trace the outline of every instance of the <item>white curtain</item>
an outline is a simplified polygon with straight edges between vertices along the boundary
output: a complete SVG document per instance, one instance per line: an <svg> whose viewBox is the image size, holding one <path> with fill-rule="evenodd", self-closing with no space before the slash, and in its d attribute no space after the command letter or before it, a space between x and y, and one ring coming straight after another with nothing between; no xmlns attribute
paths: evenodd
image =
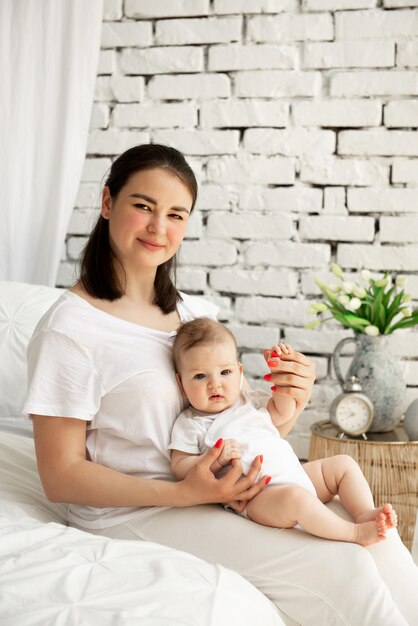
<svg viewBox="0 0 418 626"><path fill-rule="evenodd" d="M102 0L0 0L0 279L54 285L67 231L79 184L85 155L100 45L102 13Z"/></svg>

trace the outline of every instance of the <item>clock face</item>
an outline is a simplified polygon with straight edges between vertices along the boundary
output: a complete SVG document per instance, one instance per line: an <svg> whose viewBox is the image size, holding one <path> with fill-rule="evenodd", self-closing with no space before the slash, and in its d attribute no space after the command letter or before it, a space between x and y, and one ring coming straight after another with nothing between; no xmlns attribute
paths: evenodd
<svg viewBox="0 0 418 626"><path fill-rule="evenodd" d="M349 433L361 433L366 431L369 425L371 417L371 409L368 403L362 398L354 394L348 394L339 401L335 411L335 415L336 421L342 430Z"/></svg>

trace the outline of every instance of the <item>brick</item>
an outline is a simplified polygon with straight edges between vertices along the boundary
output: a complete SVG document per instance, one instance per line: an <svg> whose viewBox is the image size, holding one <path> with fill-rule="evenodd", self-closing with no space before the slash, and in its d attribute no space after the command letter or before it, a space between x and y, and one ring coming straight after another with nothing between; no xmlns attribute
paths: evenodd
<svg viewBox="0 0 418 626"><path fill-rule="evenodd" d="M385 245L385 246L354 244L341 244L338 246L337 259L337 263L344 267L345 266L360 268L367 267L372 270L407 271L418 271L418 257L416 245L393 246Z"/></svg>
<svg viewBox="0 0 418 626"><path fill-rule="evenodd" d="M286 341L293 345L294 349L303 353L318 353L331 355L333 352L337 343L344 338L352 336L352 331L348 329L344 329L341 325L339 329L330 329L326 324L318 329L311 330L296 328L286 328L285 333ZM313 319L313 316L307 315L307 321Z"/></svg>
<svg viewBox="0 0 418 626"><path fill-rule="evenodd" d="M341 11L345 9L361 9L374 8L376 4L375 0L304 0L303 6L305 11Z"/></svg>
<svg viewBox="0 0 418 626"><path fill-rule="evenodd" d="M382 217L380 220L380 241L384 243L388 242L391 243L418 242L418 216L412 216L402 217L398 216L396 217Z"/></svg>
<svg viewBox="0 0 418 626"><path fill-rule="evenodd" d="M170 3L165 0L152 0L152 3L148 0L125 0L125 16L138 19L149 18L176 17L183 16L190 16L205 15L209 13L209 0L170 0Z"/></svg>
<svg viewBox="0 0 418 626"><path fill-rule="evenodd" d="M249 213L240 212L236 214L226 213L218 213L209 215L207 223L207 232L209 237L218 237L218 238L251 240L260 239L289 239L293 234L293 221L289 216L282 214L276 214L260 215L253 212Z"/></svg>
<svg viewBox="0 0 418 626"><path fill-rule="evenodd" d="M215 240L206 239L203 241L183 241L179 254L179 261L181 265L186 265L219 266L232 265L236 262L237 256L237 249L233 243Z"/></svg>
<svg viewBox="0 0 418 626"><path fill-rule="evenodd" d="M72 212L68 228L68 233L72 235L88 235L91 231L93 227L97 220L99 213L98 209L75 208Z"/></svg>
<svg viewBox="0 0 418 626"><path fill-rule="evenodd" d="M91 208L100 204L101 194L100 187L99 183L81 183L77 193L77 196L75 202L75 207L84 208Z"/></svg>
<svg viewBox="0 0 418 626"><path fill-rule="evenodd" d="M266 13L276 13L284 11L289 11L294 12L297 8L297 3L293 0L215 0L214 11L216 14L241 13L249 14Z"/></svg>
<svg viewBox="0 0 418 626"><path fill-rule="evenodd" d="M259 42L275 42L325 40L332 40L334 35L333 21L331 14L299 14L281 14L273 16L256 16L248 19L248 40Z"/></svg>
<svg viewBox="0 0 418 626"><path fill-rule="evenodd" d="M109 129L105 131L98 130L90 132L88 140L87 149L87 154L119 155L127 149L136 145L149 142L149 134L144 132L120 131L113 129Z"/></svg>
<svg viewBox="0 0 418 626"><path fill-rule="evenodd" d="M324 197L323 214L336 215L348 215L348 210L346 206L346 192L345 188L341 187L329 187L324 189Z"/></svg>
<svg viewBox="0 0 418 626"><path fill-rule="evenodd" d="M309 187L298 186L290 188L277 188L271 189L259 187L247 186L241 192L239 203L240 208L246 210L266 210L270 211L275 210L281 212L307 213L318 212L322 209L322 190Z"/></svg>
<svg viewBox="0 0 418 626"><path fill-rule="evenodd" d="M247 376L260 377L264 374L267 373L268 369L264 358L262 354L256 354L246 353L242 355L241 360L244 370L244 374Z"/></svg>
<svg viewBox="0 0 418 626"><path fill-rule="evenodd" d="M347 185L358 186L379 185L377 184L387 185L389 181L389 166L374 162L357 159L348 159L336 158L324 154L324 156L313 158L308 157L301 165L300 180L304 182L323 185Z"/></svg>
<svg viewBox="0 0 418 626"><path fill-rule="evenodd" d="M110 111L109 106L103 103L94 103L92 108L90 122L90 129L101 128L107 128L109 124L110 116Z"/></svg>
<svg viewBox="0 0 418 626"><path fill-rule="evenodd" d="M94 102L110 101L114 99L114 95L112 90L110 86L110 77L106 76L97 76L94 89Z"/></svg>
<svg viewBox="0 0 418 626"><path fill-rule="evenodd" d="M321 86L322 76L320 72L305 72L273 70L262 70L258 71L246 71L238 72L236 76L235 92L238 97L263 97L272 98L285 97L314 96L319 94Z"/></svg>
<svg viewBox="0 0 418 626"><path fill-rule="evenodd" d="M359 217L331 216L312 216L308 217L303 217L300 222L299 231L301 238L309 240L340 241L373 241L375 236L374 218Z"/></svg>
<svg viewBox="0 0 418 626"><path fill-rule="evenodd" d="M400 37L410 37L418 34L418 11L412 10L399 10L383 11L379 8L374 10L366 11L355 11L339 12L335 14L335 19L336 39L352 39L354 32L356 39L378 39Z"/></svg>
<svg viewBox="0 0 418 626"><path fill-rule="evenodd" d="M234 16L232 17L217 17L163 20L157 21L155 38L157 43L161 45L177 45L234 42L241 40L242 26L242 16Z"/></svg>
<svg viewBox="0 0 418 626"><path fill-rule="evenodd" d="M291 298L281 298L254 296L248 297L239 297L236 298L235 310L237 320L241 322L252 322L282 324L288 325L290 321L294 326L303 326L306 321L307 309L310 303L302 300Z"/></svg>
<svg viewBox="0 0 418 626"><path fill-rule="evenodd" d="M397 45L397 66L416 67L418 64L418 41L416 40L400 42Z"/></svg>
<svg viewBox="0 0 418 626"><path fill-rule="evenodd" d="M383 6L386 7L390 8L401 7L417 7L418 5L418 0L383 0Z"/></svg>
<svg viewBox="0 0 418 626"><path fill-rule="evenodd" d="M408 71L383 71L373 71L341 72L331 77L330 82L330 92L333 97L379 96L418 95L418 78L416 72Z"/></svg>
<svg viewBox="0 0 418 626"><path fill-rule="evenodd" d="M123 15L122 4L122 0L104 0L103 5L103 20L106 21L120 20Z"/></svg>
<svg viewBox="0 0 418 626"><path fill-rule="evenodd" d="M107 158L87 158L84 162L84 164L81 178L82 182L100 182L103 180L111 165L111 160Z"/></svg>
<svg viewBox="0 0 418 626"><path fill-rule="evenodd" d="M305 44L303 51L303 68L314 69L320 68L327 69L353 67L393 67L395 64L395 43L391 41L345 41L318 43L311 43Z"/></svg>
<svg viewBox="0 0 418 626"><path fill-rule="evenodd" d="M231 96L230 87L230 81L229 77L223 74L205 74L195 75L179 74L177 75L168 75L156 76L151 79L148 86L148 94L150 98L166 100L196 98L203 99L221 97L225 98Z"/></svg>
<svg viewBox="0 0 418 626"><path fill-rule="evenodd" d="M197 111L195 106L190 103L155 103L148 102L141 104L120 104L115 106L113 113L113 126L117 128L170 128L178 126L188 127L197 125Z"/></svg>
<svg viewBox="0 0 418 626"><path fill-rule="evenodd" d="M275 325L269 326L249 325L233 323L229 323L228 327L234 335L239 348L256 349L262 351L266 348L278 343L280 339L280 331Z"/></svg>
<svg viewBox="0 0 418 626"><path fill-rule="evenodd" d="M399 331L392 335L393 339L392 346L391 346L395 354L399 356L410 357L416 358L418 353L418 333L415 326L414 329Z"/></svg>
<svg viewBox="0 0 418 626"><path fill-rule="evenodd" d="M418 300L418 276L414 275L409 275L408 274L407 279L406 291L412 295L413 296L414 300ZM418 349L417 352L418 354Z"/></svg>
<svg viewBox="0 0 418 626"><path fill-rule="evenodd" d="M374 213L413 213L418 212L418 195L415 188L378 188L358 189L348 189L347 196L347 204L349 211L357 213L361 212Z"/></svg>
<svg viewBox="0 0 418 626"><path fill-rule="evenodd" d="M112 96L112 98L118 102L136 102L143 100L144 96L145 82L143 77L138 77L112 76L109 81L109 86Z"/></svg>
<svg viewBox="0 0 418 626"><path fill-rule="evenodd" d="M200 122L203 127L254 127L258 126L285 127L288 121L289 104L285 103L273 101L253 100L213 100L211 101L203 102L200 109Z"/></svg>
<svg viewBox="0 0 418 626"><path fill-rule="evenodd" d="M292 69L296 67L298 51L296 46L272 45L248 45L231 44L212 46L209 48L208 69L212 71L257 70L255 69Z"/></svg>
<svg viewBox="0 0 418 626"><path fill-rule="evenodd" d="M244 132L244 148L250 152L261 154L280 154L288 156L299 156L313 153L316 155L327 153L334 153L336 144L336 136L333 131L323 130L315 130L300 128L283 130L269 129L249 129Z"/></svg>
<svg viewBox="0 0 418 626"><path fill-rule="evenodd" d="M189 239L199 239L202 235L203 228L202 219L202 215L198 210L194 210L187 225L186 238Z"/></svg>
<svg viewBox="0 0 418 626"><path fill-rule="evenodd" d="M233 206L236 193L233 189L229 189L219 185L209 184L205 184L200 187L198 197L196 204L196 207L202 210L228 210Z"/></svg>
<svg viewBox="0 0 418 626"><path fill-rule="evenodd" d="M338 153L342 155L365 155L388 156L418 156L418 133L413 131L391 131L380 129L361 131L340 131L338 141Z"/></svg>
<svg viewBox="0 0 418 626"><path fill-rule="evenodd" d="M237 152L239 144L239 132L232 130L158 130L153 133L153 137L155 142L174 146L186 155L200 155L229 154Z"/></svg>
<svg viewBox="0 0 418 626"><path fill-rule="evenodd" d="M405 372L406 382L408 385L412 385L417 386L418 384L418 361L409 361L405 363Z"/></svg>
<svg viewBox="0 0 418 626"><path fill-rule="evenodd" d="M314 275L311 271L301 271L301 293L305 295L321 297L321 291L315 282L315 278L318 278L328 284L337 284L337 280L335 276L332 272L324 271L316 271ZM344 273L344 277L348 280L352 280L348 273ZM355 280L353 277L353 281Z"/></svg>
<svg viewBox="0 0 418 626"><path fill-rule="evenodd" d="M152 45L152 26L151 22L103 22L102 27L102 31L101 48L117 48L130 46L139 47L146 47Z"/></svg>
<svg viewBox="0 0 418 626"><path fill-rule="evenodd" d="M62 287L67 288L73 285L76 281L78 277L77 268L75 263L71 262L61 261L59 265L58 272L56 280L56 287Z"/></svg>
<svg viewBox="0 0 418 626"><path fill-rule="evenodd" d="M313 268L320 268L329 263L330 259L330 246L326 244L300 243L288 242L286 243L260 243L250 244L245 248L244 253L245 262L251 265L264 265L276 267L281 267L302 268L306 267Z"/></svg>
<svg viewBox="0 0 418 626"><path fill-rule="evenodd" d="M354 100L347 101L335 99L335 100L316 102L294 102L292 105L292 113L295 124L299 126L345 127L380 126L382 118L382 104L376 101Z"/></svg>
<svg viewBox="0 0 418 626"><path fill-rule="evenodd" d="M207 180L219 183L231 183L246 184L250 183L267 184L293 184L295 177L295 167L293 159L282 157L260 157L249 155L240 151L236 157L232 157L226 156L208 160L207 169Z"/></svg>
<svg viewBox="0 0 418 626"><path fill-rule="evenodd" d="M408 159L403 159L399 158L393 160L392 171L392 183L404 183L418 186L418 160Z"/></svg>
<svg viewBox="0 0 418 626"><path fill-rule="evenodd" d="M154 47L143 49L132 49L122 50L120 60L120 64L124 73L129 74L153 75L158 74L200 72L204 70L204 62L203 49L195 46L169 46L165 47Z"/></svg>
<svg viewBox="0 0 418 626"><path fill-rule="evenodd" d="M87 241L87 237L77 236L69 236L67 243L67 248L68 258L71 260L78 260L83 249Z"/></svg>
<svg viewBox="0 0 418 626"><path fill-rule="evenodd" d="M179 290L183 291L204 292L207 286L207 275L205 269L195 268L179 267L176 273L176 285Z"/></svg>
<svg viewBox="0 0 418 626"><path fill-rule="evenodd" d="M104 75L108 74L109 75L116 71L116 50L101 50L99 54L98 75Z"/></svg>
<svg viewBox="0 0 418 626"><path fill-rule="evenodd" d="M418 102L410 100L404 100L400 101L393 101L388 103L384 108L384 123L386 127L396 127L400 128L411 127L418 127Z"/></svg>
<svg viewBox="0 0 418 626"><path fill-rule="evenodd" d="M266 270L248 270L235 268L229 269L216 269L211 271L209 279L210 286L218 291L236 294L249 294L271 296L295 296L297 291L297 274L288 270L277 270L270 268Z"/></svg>

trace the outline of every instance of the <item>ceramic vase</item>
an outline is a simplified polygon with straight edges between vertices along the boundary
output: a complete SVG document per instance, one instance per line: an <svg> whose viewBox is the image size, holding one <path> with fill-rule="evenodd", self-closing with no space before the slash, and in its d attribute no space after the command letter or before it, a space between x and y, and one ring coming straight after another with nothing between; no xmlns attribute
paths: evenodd
<svg viewBox="0 0 418 626"><path fill-rule="evenodd" d="M359 380L363 391L374 404L374 418L369 432L387 432L393 430L400 422L404 409L406 383L403 365L393 351L391 344L397 338L393 336L382 336L372 337L359 333L352 337L345 338L337 344L332 357L335 372L340 385L344 386L344 380L341 374L339 359L341 350L347 343L353 342L357 345L354 356L347 373L347 379L351 376L356 376Z"/></svg>
<svg viewBox="0 0 418 626"><path fill-rule="evenodd" d="M408 437L412 441L418 441L418 399L414 399L408 408L405 413L404 422L404 429Z"/></svg>

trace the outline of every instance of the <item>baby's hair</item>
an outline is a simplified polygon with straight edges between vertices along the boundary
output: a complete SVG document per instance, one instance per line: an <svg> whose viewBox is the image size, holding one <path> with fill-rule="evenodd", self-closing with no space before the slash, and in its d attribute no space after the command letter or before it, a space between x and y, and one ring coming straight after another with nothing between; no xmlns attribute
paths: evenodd
<svg viewBox="0 0 418 626"><path fill-rule="evenodd" d="M173 342L173 355L176 372L179 368L180 355L196 346L222 342L228 337L232 340L237 352L237 346L235 338L232 332L224 325L210 318L205 317L201 317L188 322L183 323L179 328Z"/></svg>

